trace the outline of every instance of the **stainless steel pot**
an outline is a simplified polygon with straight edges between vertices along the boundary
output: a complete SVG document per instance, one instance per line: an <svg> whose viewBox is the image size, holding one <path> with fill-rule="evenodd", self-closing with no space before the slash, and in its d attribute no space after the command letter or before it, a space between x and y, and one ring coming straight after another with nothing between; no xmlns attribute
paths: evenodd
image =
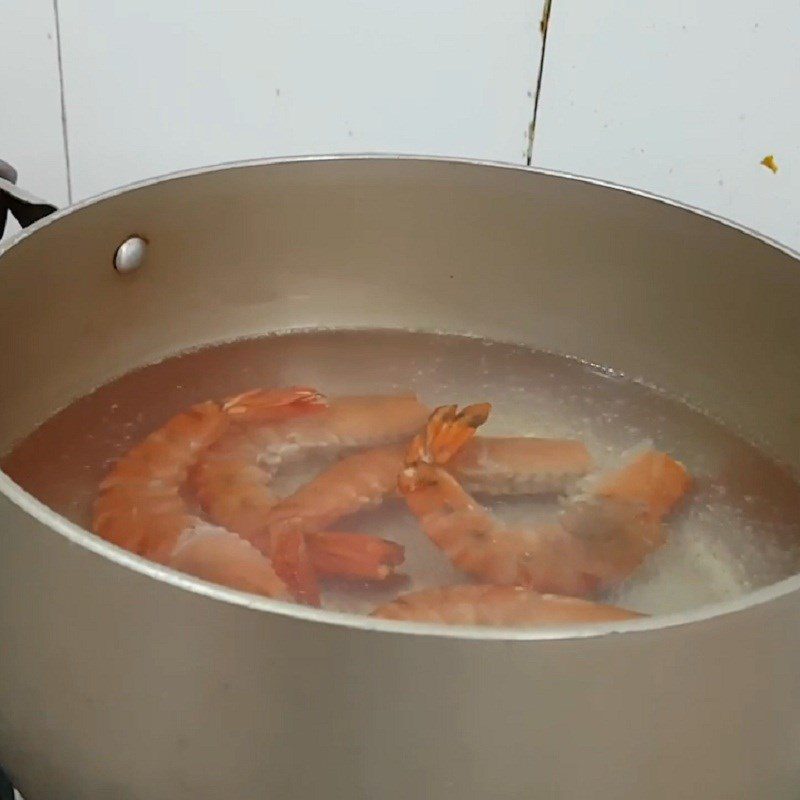
<svg viewBox="0 0 800 800"><path fill-rule="evenodd" d="M628 623L530 633L432 628L422 633L397 624L288 606L201 583L118 550L68 523L0 474L0 760L28 800L71 798L252 800L257 797L368 800L530 798L787 800L800 794L800 578L795 577L736 601L687 613ZM689 398L800 467L800 270L795 255L749 232L676 204L596 182L515 167L417 158L348 157L238 164L150 181L56 213L22 234L0 257L0 452L60 406L124 371L190 346L285 328L381 326L460 332L530 344L619 369ZM144 266L124 275L112 268L116 248L133 234L149 242Z"/></svg>

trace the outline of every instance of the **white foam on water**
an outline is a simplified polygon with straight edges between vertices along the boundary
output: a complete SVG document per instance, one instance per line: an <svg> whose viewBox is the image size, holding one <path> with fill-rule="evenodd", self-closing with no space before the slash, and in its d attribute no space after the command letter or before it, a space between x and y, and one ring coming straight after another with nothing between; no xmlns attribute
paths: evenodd
<svg viewBox="0 0 800 800"><path fill-rule="evenodd" d="M742 512L722 503L698 503L668 526L669 536L667 543L647 560L625 583L609 594L613 602L646 613L670 613L731 599L757 587L779 580L790 572L797 555L792 548L779 544L772 532L764 532L749 524Z"/></svg>

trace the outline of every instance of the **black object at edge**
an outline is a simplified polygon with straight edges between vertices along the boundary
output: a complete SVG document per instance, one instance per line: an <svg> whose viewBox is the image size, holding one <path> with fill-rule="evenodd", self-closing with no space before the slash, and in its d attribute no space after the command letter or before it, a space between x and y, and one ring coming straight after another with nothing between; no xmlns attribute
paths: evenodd
<svg viewBox="0 0 800 800"><path fill-rule="evenodd" d="M10 781L1 768L0 770L0 800L14 800L14 789Z"/></svg>
<svg viewBox="0 0 800 800"><path fill-rule="evenodd" d="M56 211L56 206L41 200L20 189L15 185L17 178L17 172L13 167L0 159L0 236L2 238L9 210L23 229L28 226ZM5 800L4 796L0 795L0 800Z"/></svg>

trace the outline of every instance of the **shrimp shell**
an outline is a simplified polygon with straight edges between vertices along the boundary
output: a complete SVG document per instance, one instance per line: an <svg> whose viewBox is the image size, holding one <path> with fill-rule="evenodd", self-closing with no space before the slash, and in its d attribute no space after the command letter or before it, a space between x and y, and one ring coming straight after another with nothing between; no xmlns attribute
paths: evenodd
<svg viewBox="0 0 800 800"><path fill-rule="evenodd" d="M334 399L328 410L310 419L299 419L284 427L272 426L265 430L240 430L230 433L200 458L192 480L203 508L214 522L242 534L262 549L266 547L271 532L296 531L315 532L335 524L339 519L383 502L387 496L396 494L396 478L403 465L407 445L390 443L410 438L428 418L430 412L411 396ZM584 444L578 441L541 439L530 437L483 438L468 443L446 466L471 490L491 494L543 494L565 492L590 470L593 461ZM351 445L366 446L379 440L385 443L345 456L287 497L277 502L269 485L282 462L310 449L342 450ZM324 430L328 422L334 434Z"/></svg>
<svg viewBox="0 0 800 800"><path fill-rule="evenodd" d="M454 405L435 409L424 431L414 439L407 454L407 467L399 474L398 485L408 505L431 540L442 549L455 566L484 583L524 586L537 591L583 596L622 579L640 564L646 555L664 542L661 518L672 509L689 488L690 478L684 467L665 454L647 450L630 463L600 479L588 494L569 499L562 514L551 522L528 529L508 528L472 497L443 466L459 448L466 446L488 414L485 403L458 411Z"/></svg>
<svg viewBox="0 0 800 800"><path fill-rule="evenodd" d="M192 513L182 493L189 474L197 459L229 430L256 424L290 427L288 420L318 414L324 410L324 399L313 389L295 387L287 389L249 391L220 403L206 401L176 415L122 457L102 482L94 510L93 529L102 537L133 552L204 579L273 597L287 597L286 581L298 598L317 605L316 572L353 579L382 579L404 558L401 546L372 537L322 533L307 546L291 537L284 537L270 549L260 552L234 532L205 522ZM267 556L271 556L285 580L277 575Z"/></svg>
<svg viewBox="0 0 800 800"><path fill-rule="evenodd" d="M403 595L372 612L371 616L391 620L458 625L465 625L530 628L552 625L561 625L634 619L644 615L615 606L596 603L576 598L539 593L517 586L475 585L457 585L424 590Z"/></svg>

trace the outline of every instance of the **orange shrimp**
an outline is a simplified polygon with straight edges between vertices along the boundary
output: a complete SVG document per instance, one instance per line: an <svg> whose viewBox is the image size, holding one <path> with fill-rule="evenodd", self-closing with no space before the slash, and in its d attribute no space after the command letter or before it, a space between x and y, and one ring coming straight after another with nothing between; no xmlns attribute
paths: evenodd
<svg viewBox="0 0 800 800"><path fill-rule="evenodd" d="M122 457L101 484L94 511L93 529L102 537L133 552L203 578L274 597L287 597L286 587L269 562L249 544L233 533L209 525L192 514L181 493L189 471L199 454L221 437L233 421L278 420L287 416L315 411L323 404L323 398L314 390L297 387L273 392L246 393L219 404L208 401L177 415Z"/></svg>
<svg viewBox="0 0 800 800"><path fill-rule="evenodd" d="M532 437L493 437L477 436L465 444L447 463L446 467L468 492L495 495L530 495L563 494L573 489L581 478L588 474L593 466L592 458L583 441Z"/></svg>
<svg viewBox="0 0 800 800"><path fill-rule="evenodd" d="M389 442L408 440L424 423L430 412L412 395L398 397L382 396L342 398L331 402L327 409L313 417L299 417L281 425L253 426L241 429L223 438L200 457L192 477L197 496L207 514L217 523L248 537L265 534L268 514L277 501L269 485L283 462L316 451L336 451L352 447L371 447Z"/></svg>
<svg viewBox="0 0 800 800"><path fill-rule="evenodd" d="M392 443L409 439L426 421L430 412L413 395L345 398L332 401L327 410L311 419L297 419L286 425L232 432L201 456L193 477L195 490L204 510L214 522L243 535L264 551L271 537L313 533L333 526L339 519L378 504L396 491L397 475L402 468L407 445ZM491 494L565 492L590 470L592 459L582 442L521 437L517 438L478 438L455 455L448 467L468 489ZM277 503L269 484L282 461L312 449L334 451L355 446L369 446L381 442L378 446L346 456L292 494ZM387 551L378 568L383 575L383 565L390 557Z"/></svg>
<svg viewBox="0 0 800 800"><path fill-rule="evenodd" d="M219 404L208 400L174 417L121 458L102 483L95 507L93 529L102 537L129 550L201 578L273 597L288 597L287 581L291 589L297 573L315 587L317 579L306 576L313 568L322 574L358 578L385 576L403 557L402 548L393 543L365 536L357 540L321 533L308 544L286 541L271 554L276 564L287 573L288 581L278 577L269 559L236 533L207 523L192 513L181 492L187 476L199 456L233 427L260 423L278 425L290 419L322 413L327 403L315 390L297 387L277 390L253 390ZM319 602L312 589L308 597L300 598Z"/></svg>
<svg viewBox="0 0 800 800"><path fill-rule="evenodd" d="M333 401L317 415L288 419L280 424L243 427L231 432L205 451L199 459L191 478L198 498L204 510L214 522L245 537L264 553L271 553L275 567L301 597L318 598L314 575L304 554L305 548L310 548L315 572L355 580L383 580L403 561L403 548L394 542L353 533L315 529L283 528L270 531L266 521L277 500L269 485L282 463L317 451L336 452L342 449L410 438L430 413L413 395L344 397Z"/></svg>
<svg viewBox="0 0 800 800"><path fill-rule="evenodd" d="M371 616L385 619L453 625L471 625L526 628L550 625L562 625L634 619L645 615L615 606L596 603L578 598L539 593L519 586L475 585L458 585L423 590L403 595L372 612Z"/></svg>
<svg viewBox="0 0 800 800"><path fill-rule="evenodd" d="M589 493L569 500L562 514L551 522L526 530L507 528L485 508L478 504L443 466L474 436L476 429L487 419L491 406L482 403L459 412L455 406L442 407L433 412L423 432L414 438L406 457L407 465L399 475L398 487L429 538L463 571L483 582L502 585L520 585L539 592L583 596L622 579L665 540L660 520L688 490L690 479L683 466L662 453L646 452L622 469L599 480Z"/></svg>
<svg viewBox="0 0 800 800"><path fill-rule="evenodd" d="M579 441L542 439L530 437L486 438L478 437L464 446L445 467L471 491L489 494L547 494L564 492L588 472L592 462L586 447ZM382 446L347 456L274 506L267 516L257 524L254 534L265 536L269 531L300 530L307 532L320 530L335 524L340 518L380 504L397 489L397 475L403 469L407 444ZM242 484L258 478L252 470L242 470Z"/></svg>

